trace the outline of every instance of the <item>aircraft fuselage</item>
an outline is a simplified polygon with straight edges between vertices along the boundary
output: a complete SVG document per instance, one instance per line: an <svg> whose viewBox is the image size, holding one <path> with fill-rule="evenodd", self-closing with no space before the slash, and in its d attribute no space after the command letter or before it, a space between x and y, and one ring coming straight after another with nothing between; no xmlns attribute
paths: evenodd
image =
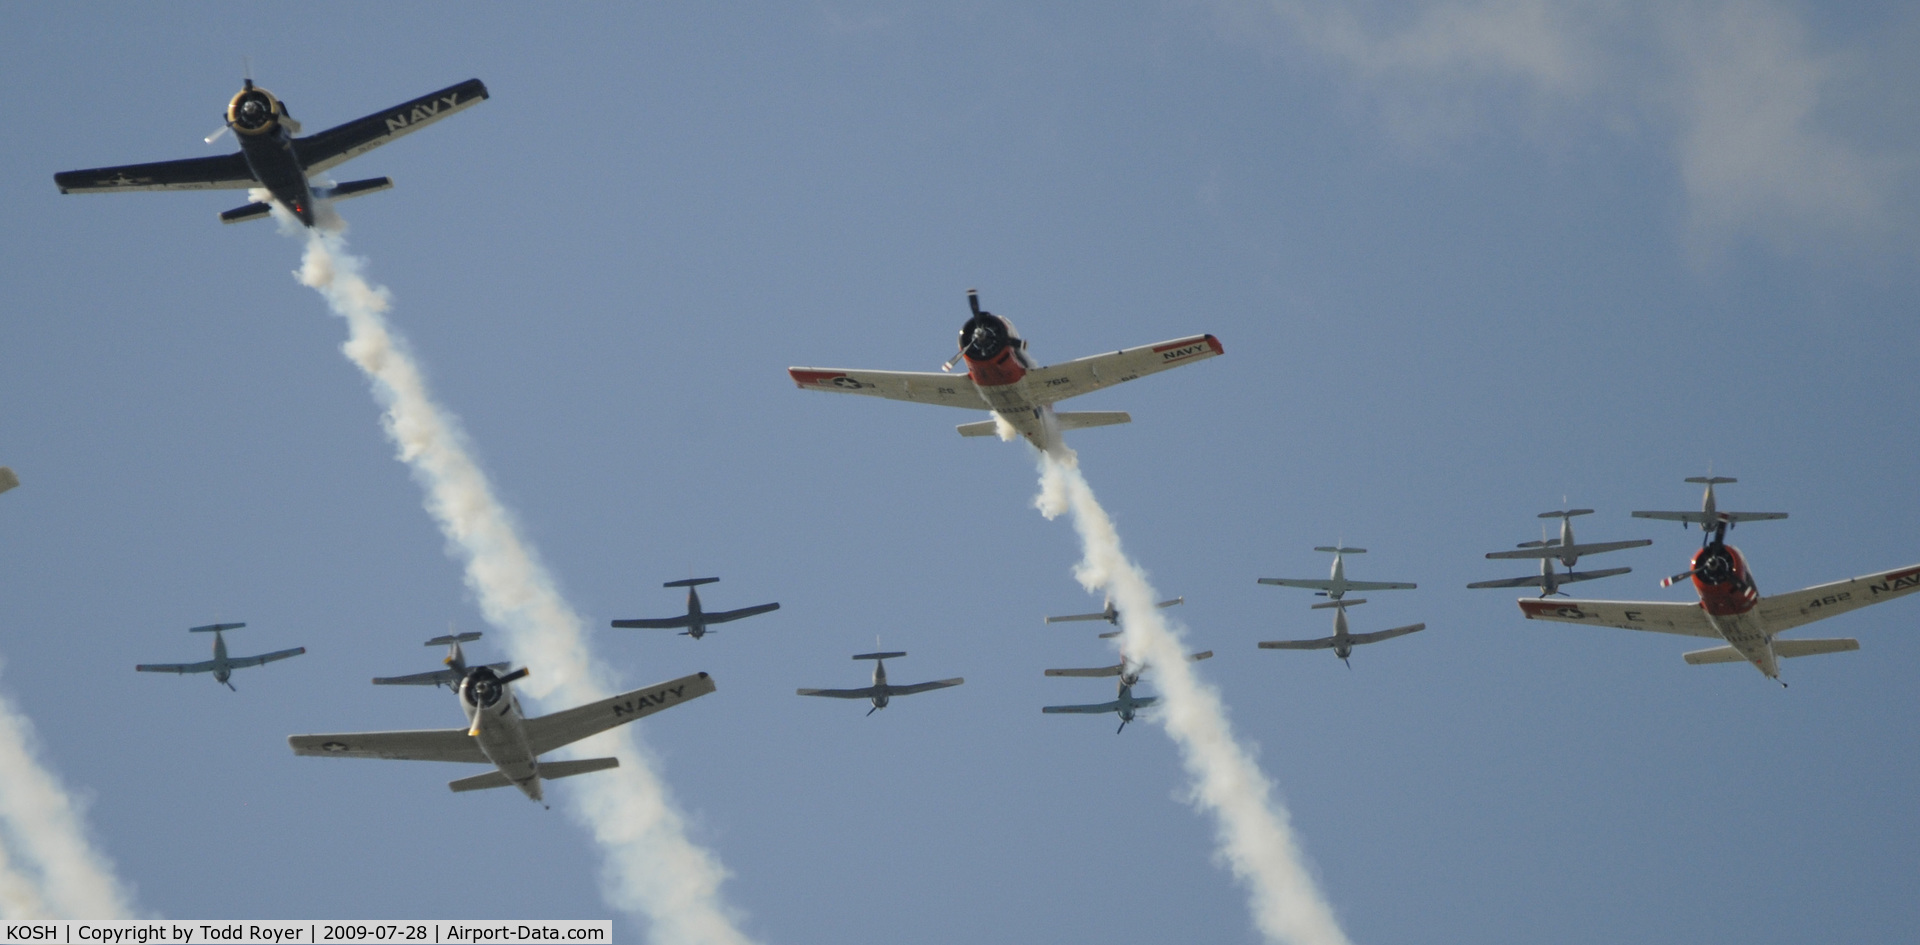
<svg viewBox="0 0 1920 945"><path fill-rule="evenodd" d="M1731 546L1716 541L1700 549L1693 558L1693 581L1708 621L1721 636L1767 677L1778 678L1778 662L1772 647L1772 637L1755 608L1760 598L1755 580L1741 553Z"/></svg>
<svg viewBox="0 0 1920 945"><path fill-rule="evenodd" d="M313 194L304 166L296 150L289 116L284 106L270 93L253 85L250 79L231 101L226 114L227 124L238 140L245 160L255 179L304 224L310 227L315 223Z"/></svg>
<svg viewBox="0 0 1920 945"><path fill-rule="evenodd" d="M543 800L536 759L526 735L523 715L516 697L509 687L496 681L491 671L483 668L469 674L459 687L459 699L470 726L469 732L484 755L517 787L533 801Z"/></svg>

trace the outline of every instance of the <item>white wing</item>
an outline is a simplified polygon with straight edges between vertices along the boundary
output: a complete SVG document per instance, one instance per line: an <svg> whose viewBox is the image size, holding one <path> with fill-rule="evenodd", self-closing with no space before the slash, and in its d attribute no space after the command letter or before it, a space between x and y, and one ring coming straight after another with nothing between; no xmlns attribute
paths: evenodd
<svg viewBox="0 0 1920 945"><path fill-rule="evenodd" d="M1776 633L1852 610L1906 595L1920 588L1920 566L1911 566L1886 572L1845 580L1762 598L1757 608L1768 631Z"/></svg>
<svg viewBox="0 0 1920 945"><path fill-rule="evenodd" d="M311 756L462 762L491 764L467 729L442 729L435 730L399 731L289 736L288 742L296 755Z"/></svg>
<svg viewBox="0 0 1920 945"><path fill-rule="evenodd" d="M1196 361L1222 354L1224 349L1214 335L1204 334L1092 356L1036 369L1027 373L1029 395L1037 403L1052 403Z"/></svg>
<svg viewBox="0 0 1920 945"><path fill-rule="evenodd" d="M911 402L960 407L973 410L988 410L988 405L967 375L927 372L908 372L791 367L789 375L801 389L857 394Z"/></svg>
<svg viewBox="0 0 1920 945"><path fill-rule="evenodd" d="M1698 603L1598 601L1584 600L1521 599L1518 603L1526 618L1597 625L1689 636L1721 638Z"/></svg>

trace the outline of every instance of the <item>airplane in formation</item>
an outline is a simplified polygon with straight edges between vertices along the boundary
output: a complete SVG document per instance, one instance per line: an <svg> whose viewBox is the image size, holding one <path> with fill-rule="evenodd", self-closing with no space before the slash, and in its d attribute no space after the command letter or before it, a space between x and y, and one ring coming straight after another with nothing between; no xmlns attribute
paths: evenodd
<svg viewBox="0 0 1920 945"><path fill-rule="evenodd" d="M1561 593L1561 585L1630 573L1630 566L1580 572L1573 570L1581 556L1650 545L1652 540L1647 539L1581 544L1574 539L1571 517L1593 513L1592 509L1572 509L1538 513L1541 519L1561 518L1560 537L1520 543L1515 550L1489 553L1484 556L1489 559L1539 559L1541 571L1536 575L1469 583L1468 589L1527 587L1540 587L1542 598ZM1563 573L1553 567L1556 560L1568 569Z"/></svg>
<svg viewBox="0 0 1920 945"><path fill-rule="evenodd" d="M1269 585L1316 589L1316 596L1325 596L1338 601L1348 590L1369 591L1416 588L1417 584L1400 582L1360 582L1348 580L1345 575L1344 555L1366 553L1366 549L1340 546L1318 546L1314 550L1335 555L1329 579L1306 579L1260 578L1257 583Z"/></svg>
<svg viewBox="0 0 1920 945"><path fill-rule="evenodd" d="M530 675L526 667L502 674L497 664L465 667L454 689L468 723L464 728L288 736L289 745L298 756L364 758L491 764L494 770L448 783L454 793L514 786L532 800L544 804L542 782L619 767L616 757L541 762L540 755L715 691L715 685L705 671L539 717L526 718L509 684ZM422 685L439 683L442 671L375 680L376 684ZM478 634L436 638L430 646L452 639L456 652L447 660L451 670L461 637L477 638Z"/></svg>
<svg viewBox="0 0 1920 945"><path fill-rule="evenodd" d="M1137 697L1133 694L1132 685L1123 680L1119 683L1116 699L1109 702L1096 704L1044 706L1042 712L1048 714L1093 714L1118 713L1121 723L1115 734L1122 732L1128 723L1135 719L1138 710L1156 704L1159 700L1158 696Z"/></svg>
<svg viewBox="0 0 1920 945"><path fill-rule="evenodd" d="M132 191L238 189L263 188L308 228L316 224L316 200L339 200L392 188L391 178L383 177L332 184L316 184L312 178L348 160L487 99L488 91L480 80L472 79L312 135L300 138L301 124L290 116L284 103L249 78L229 102L222 128L206 138L208 145L231 129L242 149L230 155L67 171L54 175L60 193L108 193ZM254 202L219 215L224 224L264 218L272 212L268 202Z"/></svg>
<svg viewBox="0 0 1920 945"><path fill-rule="evenodd" d="M451 633L428 640L425 645L430 647L444 645L449 646L449 652L442 662L447 668L440 670L394 677L376 677L371 680L373 685L423 685L444 686L454 690L466 677L469 670L462 649L462 644L477 641L483 636L480 632L465 632L456 634ZM487 664L488 668L498 673L506 670L509 664L505 662Z"/></svg>
<svg viewBox="0 0 1920 945"><path fill-rule="evenodd" d="M1109 596L1105 601L1103 611L1095 613L1045 617L1043 622L1048 624L1066 622L1103 620L1118 627L1119 612ZM1159 610L1185 603L1183 596L1154 604ZM1100 633L1100 638L1109 638L1118 636L1118 632Z"/></svg>
<svg viewBox="0 0 1920 945"><path fill-rule="evenodd" d="M1857 650L1859 643L1851 638L1783 640L1778 634L1812 622L1909 594L1920 587L1920 564L1765 597L1761 596L1743 554L1725 542L1726 531L1740 521L1786 519L1786 513L1720 512L1713 494L1713 486L1737 481L1726 477L1701 477L1687 480L1708 485L1701 512L1633 512L1638 517L1701 524L1706 535L1688 570L1661 581L1664 587L1691 578L1699 599L1692 603L1522 599L1517 604L1528 619L1569 622L1716 639L1727 645L1684 653L1683 659L1691 665L1748 662L1768 678L1779 682L1779 659Z"/></svg>
<svg viewBox="0 0 1920 945"><path fill-rule="evenodd" d="M651 619L628 619L611 621L611 626L615 628L670 629L684 628L680 635L687 635L697 640L709 632L709 625L727 622L779 609L780 604L776 602L727 611L709 613L704 611L696 586L720 581L719 577L708 577L665 582L663 588L688 587L687 614L678 617Z"/></svg>
<svg viewBox="0 0 1920 945"><path fill-rule="evenodd" d="M139 664L134 668L140 672L187 674L212 673L216 682L227 686L230 690L237 691L230 681L232 670L256 666L301 655L307 652L303 646L249 657L229 657L223 635L225 631L243 628L246 623L216 623L216 624L190 628L189 632L210 632L214 634L213 656L211 660L191 663Z"/></svg>
<svg viewBox="0 0 1920 945"><path fill-rule="evenodd" d="M1028 355L1026 342L1007 319L981 310L976 290L967 291L972 314L959 331L959 350L938 373L790 367L789 374L800 389L858 394L913 402L992 411L995 419L958 425L961 436L1021 435L1038 448L1049 451L1062 447L1061 431L1131 422L1126 412L1054 412L1053 405L1062 400L1224 353L1220 342L1210 333L1096 355L1042 368ZM964 359L969 370L959 377L946 372Z"/></svg>
<svg viewBox="0 0 1920 945"><path fill-rule="evenodd" d="M1051 677L1088 677L1095 678L1118 677L1122 684L1130 686L1136 684L1142 675L1151 665L1144 662L1135 663L1124 657L1120 663L1105 667L1083 668L1046 669L1043 675ZM1190 654L1186 658L1190 663L1212 658L1214 651L1208 650Z"/></svg>
<svg viewBox="0 0 1920 945"><path fill-rule="evenodd" d="M873 704L867 716L889 704L892 697L908 695L962 685L965 679L960 677L908 685L893 685L888 683L884 663L885 659L906 657L906 652L895 651L858 654L850 657L855 660L874 660L873 681L872 686L856 689L829 689L801 688L796 690L798 695L846 699L867 699Z"/></svg>
<svg viewBox="0 0 1920 945"><path fill-rule="evenodd" d="M1262 641L1258 643L1258 648L1296 650L1331 649L1351 669L1349 658L1353 647L1382 641L1423 630L1426 624L1419 623L1368 633L1354 634L1349 631L1346 608L1367 603L1365 599L1335 599L1312 605L1312 609L1335 608L1334 633L1331 637L1303 640Z"/></svg>

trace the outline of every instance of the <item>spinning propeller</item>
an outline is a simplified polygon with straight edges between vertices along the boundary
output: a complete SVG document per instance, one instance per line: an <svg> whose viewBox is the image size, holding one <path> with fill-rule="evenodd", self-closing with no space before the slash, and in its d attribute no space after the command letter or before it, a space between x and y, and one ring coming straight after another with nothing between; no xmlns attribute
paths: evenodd
<svg viewBox="0 0 1920 945"><path fill-rule="evenodd" d="M950 372L955 365L964 357L966 342L965 336L970 335L969 331L982 313L978 299L977 289L970 289L966 292L973 317L962 330L963 340L955 355L941 366L942 372Z"/></svg>

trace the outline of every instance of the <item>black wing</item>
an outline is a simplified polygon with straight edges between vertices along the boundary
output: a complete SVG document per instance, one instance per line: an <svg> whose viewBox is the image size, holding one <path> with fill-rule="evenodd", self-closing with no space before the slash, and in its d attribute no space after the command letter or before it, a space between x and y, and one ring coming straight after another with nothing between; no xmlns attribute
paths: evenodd
<svg viewBox="0 0 1920 945"><path fill-rule="evenodd" d="M780 605L776 602L730 611L708 613L703 616L708 624L722 623L779 609Z"/></svg>
<svg viewBox="0 0 1920 945"><path fill-rule="evenodd" d="M294 141L295 151L309 175L323 171L410 132L485 100L490 94L479 79L471 80L428 94L385 110Z"/></svg>
<svg viewBox="0 0 1920 945"><path fill-rule="evenodd" d="M62 193L170 190L242 189L259 186L242 154L236 152L231 155L60 172L55 175L55 182Z"/></svg>

